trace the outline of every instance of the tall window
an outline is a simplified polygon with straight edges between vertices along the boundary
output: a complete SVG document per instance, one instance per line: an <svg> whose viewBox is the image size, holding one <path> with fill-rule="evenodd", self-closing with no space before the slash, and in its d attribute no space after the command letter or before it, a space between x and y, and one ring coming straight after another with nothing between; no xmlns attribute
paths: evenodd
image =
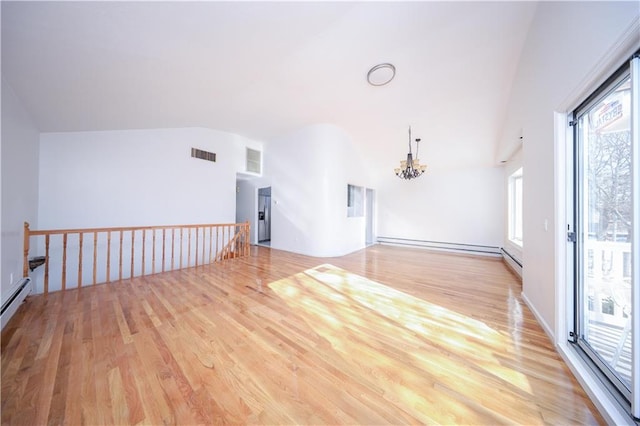
<svg viewBox="0 0 640 426"><path fill-rule="evenodd" d="M509 198L508 202L509 208L508 217L509 223L509 240L522 248L523 242L523 169L520 168L509 176Z"/></svg>
<svg viewBox="0 0 640 426"><path fill-rule="evenodd" d="M635 353L639 330L634 327L633 315L637 315L640 300L633 290L639 288L637 254L638 236L632 233L637 223L639 206L633 186L634 179L638 182L638 164L633 147L638 145L631 124L639 103L634 86L638 84L640 58L636 58L620 69L573 112L575 185L574 192L575 223L568 228L576 231L569 233L568 239L575 242L574 252L575 266L575 287L574 303L575 323L572 335L578 348L591 359L598 369L630 404L633 415L638 416L640 412L640 361Z"/></svg>

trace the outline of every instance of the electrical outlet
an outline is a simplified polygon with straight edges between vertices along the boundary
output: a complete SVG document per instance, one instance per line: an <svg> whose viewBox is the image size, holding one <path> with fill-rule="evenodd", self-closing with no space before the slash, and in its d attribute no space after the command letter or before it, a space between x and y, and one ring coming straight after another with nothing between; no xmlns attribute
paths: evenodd
<svg viewBox="0 0 640 426"><path fill-rule="evenodd" d="M13 272L11 272L10 275L10 284L13 284L14 280L13 279L14 274L13 276Z"/></svg>

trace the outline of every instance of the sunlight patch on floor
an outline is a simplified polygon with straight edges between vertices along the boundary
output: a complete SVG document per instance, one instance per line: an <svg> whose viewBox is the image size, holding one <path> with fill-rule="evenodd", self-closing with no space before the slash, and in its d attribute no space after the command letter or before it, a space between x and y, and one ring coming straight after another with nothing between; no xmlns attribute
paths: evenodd
<svg viewBox="0 0 640 426"><path fill-rule="evenodd" d="M423 406L428 408L428 413L442 411L443 417L435 416L438 422L470 421L463 400L486 400L486 407L491 407L497 397L511 405L529 422L537 417L537 406L528 402L532 389L525 375L500 364L495 352L506 353L513 344L511 337L495 330L480 321L328 264L324 264L270 284L270 288L302 317L313 330L326 339L345 361L356 365L369 380L373 380L385 390L385 398L400 398L411 407ZM487 417L478 421L496 420L495 413L488 409ZM430 391L435 383L445 391L439 392ZM424 418L430 423L434 418Z"/></svg>

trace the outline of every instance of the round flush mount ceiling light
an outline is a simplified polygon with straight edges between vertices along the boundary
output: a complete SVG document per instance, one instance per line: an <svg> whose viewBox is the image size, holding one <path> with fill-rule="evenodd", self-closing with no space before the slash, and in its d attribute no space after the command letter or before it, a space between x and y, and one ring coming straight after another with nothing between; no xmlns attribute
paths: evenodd
<svg viewBox="0 0 640 426"><path fill-rule="evenodd" d="M370 69L367 75L367 79L368 83L374 86L382 86L387 84L394 78L396 70L393 64L387 63L383 63L375 66Z"/></svg>

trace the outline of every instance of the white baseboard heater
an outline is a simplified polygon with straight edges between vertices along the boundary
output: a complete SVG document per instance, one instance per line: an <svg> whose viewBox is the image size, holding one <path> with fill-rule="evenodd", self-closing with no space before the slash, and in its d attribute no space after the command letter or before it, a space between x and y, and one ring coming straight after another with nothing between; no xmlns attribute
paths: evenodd
<svg viewBox="0 0 640 426"><path fill-rule="evenodd" d="M505 261L514 271L514 272L522 278L522 264L519 260L506 250L503 247L501 250L503 253L503 257Z"/></svg>
<svg viewBox="0 0 640 426"><path fill-rule="evenodd" d="M431 249L480 255L497 256L501 256L500 247L481 245L471 244L455 243L435 241L421 240L392 237L378 237L377 239L378 243L392 245L417 247Z"/></svg>
<svg viewBox="0 0 640 426"><path fill-rule="evenodd" d="M16 312L23 301L32 290L32 285L31 278L27 277L22 279L14 293L2 304L0 317L1 319L1 328L2 330Z"/></svg>

